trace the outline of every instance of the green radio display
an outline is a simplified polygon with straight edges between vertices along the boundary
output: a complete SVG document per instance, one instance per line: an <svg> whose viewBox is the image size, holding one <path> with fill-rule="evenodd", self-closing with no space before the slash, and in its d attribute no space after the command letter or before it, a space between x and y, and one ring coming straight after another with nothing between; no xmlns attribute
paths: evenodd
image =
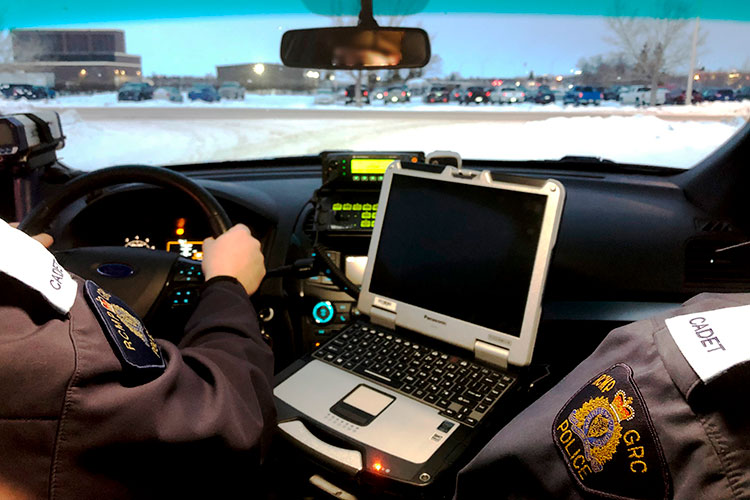
<svg viewBox="0 0 750 500"><path fill-rule="evenodd" d="M353 158L351 161L351 173L354 175L380 175L384 174L387 168L395 159L390 158Z"/></svg>

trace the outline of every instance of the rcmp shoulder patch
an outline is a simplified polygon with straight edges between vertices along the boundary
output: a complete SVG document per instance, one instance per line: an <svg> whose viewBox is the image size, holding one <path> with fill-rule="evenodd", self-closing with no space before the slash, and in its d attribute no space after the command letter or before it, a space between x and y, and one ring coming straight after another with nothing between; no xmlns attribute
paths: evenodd
<svg viewBox="0 0 750 500"><path fill-rule="evenodd" d="M655 431L646 405L632 377L632 370L627 364L617 364L592 379L572 397L556 416L552 430L553 440L567 467L569 473L577 485L587 493L610 499L661 500L671 498L671 480L662 449Z"/></svg>
<svg viewBox="0 0 750 500"><path fill-rule="evenodd" d="M85 284L85 295L99 322L115 354L121 362L124 371L142 374L161 373L166 367L160 348L138 317L123 301L99 287L95 282L88 280Z"/></svg>

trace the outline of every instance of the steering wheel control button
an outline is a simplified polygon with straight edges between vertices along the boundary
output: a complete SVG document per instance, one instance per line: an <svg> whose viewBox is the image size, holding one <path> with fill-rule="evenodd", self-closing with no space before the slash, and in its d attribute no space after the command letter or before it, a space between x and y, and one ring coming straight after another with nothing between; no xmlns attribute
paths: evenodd
<svg viewBox="0 0 750 500"><path fill-rule="evenodd" d="M192 306L196 305L199 297L199 288L184 288L173 292L170 296L169 302L172 307Z"/></svg>
<svg viewBox="0 0 750 500"><path fill-rule="evenodd" d="M335 312L333 306L330 301L320 301L313 307L312 314L314 321L319 324L325 324L330 322L334 317Z"/></svg>
<svg viewBox="0 0 750 500"><path fill-rule="evenodd" d="M204 277L201 265L187 259L180 258L175 265L174 278L174 282L190 282L201 283L204 281Z"/></svg>
<svg viewBox="0 0 750 500"><path fill-rule="evenodd" d="M133 268L128 265L119 263L108 263L100 265L96 270L99 274L106 277L111 278L125 278L133 275L135 271Z"/></svg>

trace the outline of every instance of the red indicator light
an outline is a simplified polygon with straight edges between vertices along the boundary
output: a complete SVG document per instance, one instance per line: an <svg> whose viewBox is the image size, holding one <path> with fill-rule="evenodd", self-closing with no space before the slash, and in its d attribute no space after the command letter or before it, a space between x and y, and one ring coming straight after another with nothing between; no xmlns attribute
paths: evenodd
<svg viewBox="0 0 750 500"><path fill-rule="evenodd" d="M406 92L404 91L402 91L401 95L404 96L406 96Z"/></svg>
<svg viewBox="0 0 750 500"><path fill-rule="evenodd" d="M388 92L384 92L384 94L383 94L386 98L388 96Z"/></svg>
<svg viewBox="0 0 750 500"><path fill-rule="evenodd" d="M468 96L471 97L473 96L473 93L472 92L468 92Z"/></svg>
<svg viewBox="0 0 750 500"><path fill-rule="evenodd" d="M363 94L365 96L367 96L368 95L368 91L364 91Z"/></svg>
<svg viewBox="0 0 750 500"><path fill-rule="evenodd" d="M583 98L583 93L579 93L578 96L579 98Z"/></svg>
<svg viewBox="0 0 750 500"><path fill-rule="evenodd" d="M381 471L382 469L382 464L378 462L377 462L373 464L373 469L375 469L377 471Z"/></svg>
<svg viewBox="0 0 750 500"><path fill-rule="evenodd" d="M416 163L418 161L417 157L412 157L411 160L412 163Z"/></svg>

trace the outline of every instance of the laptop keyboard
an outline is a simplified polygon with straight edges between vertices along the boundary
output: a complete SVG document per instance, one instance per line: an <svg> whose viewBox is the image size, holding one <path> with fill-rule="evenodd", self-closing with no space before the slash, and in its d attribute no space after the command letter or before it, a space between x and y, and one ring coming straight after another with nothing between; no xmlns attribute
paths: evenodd
<svg viewBox="0 0 750 500"><path fill-rule="evenodd" d="M402 338L387 330L370 325L355 324L345 329L330 341L312 354L316 358L384 385L394 390L438 409L441 414L473 427L483 418L516 380L510 375L456 356L447 354Z"/></svg>

